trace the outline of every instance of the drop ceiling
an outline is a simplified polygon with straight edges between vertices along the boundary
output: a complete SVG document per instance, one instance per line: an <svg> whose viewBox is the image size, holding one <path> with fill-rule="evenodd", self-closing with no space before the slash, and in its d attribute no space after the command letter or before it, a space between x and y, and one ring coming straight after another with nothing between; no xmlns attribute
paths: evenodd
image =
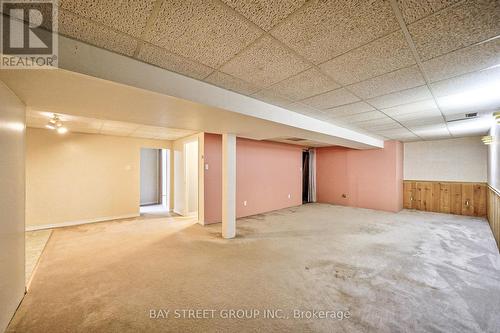
<svg viewBox="0 0 500 333"><path fill-rule="evenodd" d="M385 138L406 141L448 138L458 136L483 134L490 125L485 117L451 123L446 120L459 118L467 112L477 112L485 116L500 107L500 97L474 100L477 90L500 89L500 5L498 0L433 1L419 0L322 1L318 0L214 0L102 1L60 0L59 15L59 33L72 38L275 105L325 121Z"/></svg>
<svg viewBox="0 0 500 333"><path fill-rule="evenodd" d="M135 123L127 122L106 120L63 114L57 114L65 126L71 132L109 135L118 136L122 136L161 140L174 140L194 134L197 132L183 129L170 128L154 126L147 126ZM36 128L45 128L49 120L53 115L53 113L28 109L26 113L26 126Z"/></svg>

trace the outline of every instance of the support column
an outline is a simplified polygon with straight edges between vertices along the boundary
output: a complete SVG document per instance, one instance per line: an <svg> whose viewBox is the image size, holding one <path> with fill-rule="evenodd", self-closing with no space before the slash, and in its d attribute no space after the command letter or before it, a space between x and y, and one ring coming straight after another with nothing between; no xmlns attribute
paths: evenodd
<svg viewBox="0 0 500 333"><path fill-rule="evenodd" d="M236 234L236 136L233 134L223 134L222 139L222 234L223 238L234 238Z"/></svg>

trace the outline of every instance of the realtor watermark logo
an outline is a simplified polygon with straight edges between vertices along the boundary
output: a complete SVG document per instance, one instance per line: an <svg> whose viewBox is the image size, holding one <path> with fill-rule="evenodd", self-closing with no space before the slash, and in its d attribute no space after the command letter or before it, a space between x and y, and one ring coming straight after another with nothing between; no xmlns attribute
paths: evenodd
<svg viewBox="0 0 500 333"><path fill-rule="evenodd" d="M1 8L1 32L0 69L40 69L57 68L58 62L57 7L54 0L21 1L19 0L0 0Z"/></svg>

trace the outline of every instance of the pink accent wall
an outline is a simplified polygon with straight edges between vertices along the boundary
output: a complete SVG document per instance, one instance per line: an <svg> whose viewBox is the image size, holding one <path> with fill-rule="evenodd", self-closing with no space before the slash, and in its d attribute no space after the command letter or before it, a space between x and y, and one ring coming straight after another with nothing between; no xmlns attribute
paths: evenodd
<svg viewBox="0 0 500 333"><path fill-rule="evenodd" d="M349 206L396 212L402 209L403 195L402 185L403 177L403 144L397 141L385 141L383 149L358 150L339 147L326 147L317 149L317 198L318 202L330 203ZM346 194L348 198L343 198L341 194Z"/></svg>
<svg viewBox="0 0 500 333"><path fill-rule="evenodd" d="M302 148L297 146L278 143L259 141L237 138L236 157L236 214L238 218L302 204ZM205 163L209 163L209 168L205 172L205 224L221 222L222 190L221 186L222 178L222 139L220 135L212 134L205 134L204 153ZM247 207L242 203L247 200ZM287 198L290 193L292 198Z"/></svg>

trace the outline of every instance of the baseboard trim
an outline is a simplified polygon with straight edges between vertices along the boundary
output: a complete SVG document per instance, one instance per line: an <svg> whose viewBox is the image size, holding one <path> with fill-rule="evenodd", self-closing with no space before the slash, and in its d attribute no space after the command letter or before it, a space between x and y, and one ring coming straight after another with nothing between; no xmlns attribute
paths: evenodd
<svg viewBox="0 0 500 333"><path fill-rule="evenodd" d="M79 225L88 224L108 221L122 219L139 217L140 215L138 212L133 214L117 215L118 216L103 217L81 220L64 222L60 223L42 225L34 226L26 226L25 231L32 231L48 229L58 228Z"/></svg>

